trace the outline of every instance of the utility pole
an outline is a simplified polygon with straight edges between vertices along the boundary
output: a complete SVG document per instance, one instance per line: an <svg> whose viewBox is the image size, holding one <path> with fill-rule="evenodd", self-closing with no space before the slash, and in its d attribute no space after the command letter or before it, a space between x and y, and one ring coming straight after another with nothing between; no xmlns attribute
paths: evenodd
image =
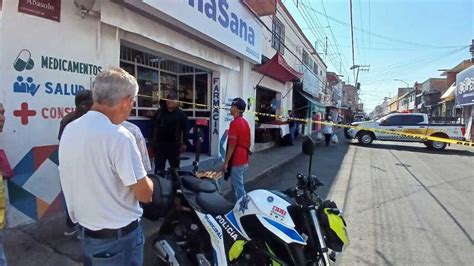
<svg viewBox="0 0 474 266"><path fill-rule="evenodd" d="M352 56L353 68L355 65L355 57L354 40L354 36L353 19L352 4L352 0L348 0L350 1L350 15L351 27L351 31L352 49ZM354 77L355 75L355 69L354 72ZM357 82L357 77L356 80Z"/></svg>
<svg viewBox="0 0 474 266"><path fill-rule="evenodd" d="M360 70L361 71L369 71L370 65L354 65L349 69L355 71L355 69L357 69L357 73L355 77L355 86L357 86L358 78Z"/></svg>
<svg viewBox="0 0 474 266"><path fill-rule="evenodd" d="M470 47L471 58L471 62L473 62L474 64L474 39L472 39L472 43Z"/></svg>
<svg viewBox="0 0 474 266"><path fill-rule="evenodd" d="M328 38L326 35L325 42L326 40L325 45L325 56L324 61L328 60L327 59L327 55L328 45Z"/></svg>

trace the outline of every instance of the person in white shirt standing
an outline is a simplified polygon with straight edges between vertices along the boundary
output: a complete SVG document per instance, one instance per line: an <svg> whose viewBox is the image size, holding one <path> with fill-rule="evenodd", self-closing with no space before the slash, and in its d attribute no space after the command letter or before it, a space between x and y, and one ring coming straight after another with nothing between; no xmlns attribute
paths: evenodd
<svg viewBox="0 0 474 266"><path fill-rule="evenodd" d="M324 135L325 139L325 143L328 147L330 146L331 138L334 132L333 127L332 125L327 124L323 124L322 126L322 130L321 130ZM330 115L327 115L326 121L324 122L329 123L333 123L332 118Z"/></svg>
<svg viewBox="0 0 474 266"><path fill-rule="evenodd" d="M134 137L136 141L137 146L141 155L142 161L142 162L147 173L151 173L152 169L145 138L144 137L139 127L136 125L128 121L124 121L121 125L131 132Z"/></svg>
<svg viewBox="0 0 474 266"><path fill-rule="evenodd" d="M140 154L133 135L124 127L119 125L128 118L138 91L138 85L135 78L122 69L118 68L112 68L102 72L96 77L92 90L94 104L90 111L67 126L62 136L59 147L59 164L60 178L69 214L73 222L79 223L79 236L85 260L84 265L143 265L143 256L144 236L139 220L143 212L138 201L146 203L151 201L153 192L153 183L148 177L141 160Z"/></svg>

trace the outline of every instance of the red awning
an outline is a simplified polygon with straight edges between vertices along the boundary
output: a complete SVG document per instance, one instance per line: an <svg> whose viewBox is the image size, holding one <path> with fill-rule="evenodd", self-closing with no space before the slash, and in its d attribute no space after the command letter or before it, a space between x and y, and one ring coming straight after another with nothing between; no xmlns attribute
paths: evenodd
<svg viewBox="0 0 474 266"><path fill-rule="evenodd" d="M243 0L241 1L245 4L259 16L262 16L275 15L276 12L277 2L276 0Z"/></svg>
<svg viewBox="0 0 474 266"><path fill-rule="evenodd" d="M281 54L277 52L269 61L255 68L255 72L256 71L270 77L283 83L301 78L303 75L303 73L298 72L288 65Z"/></svg>

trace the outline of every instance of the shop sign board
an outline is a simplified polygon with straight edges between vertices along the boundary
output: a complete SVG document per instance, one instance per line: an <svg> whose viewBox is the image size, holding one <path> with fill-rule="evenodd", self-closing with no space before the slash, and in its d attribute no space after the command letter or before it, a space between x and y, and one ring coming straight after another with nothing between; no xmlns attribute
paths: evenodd
<svg viewBox="0 0 474 266"><path fill-rule="evenodd" d="M318 79L314 73L307 67L303 65L299 65L299 71L303 73L303 82L302 80L303 86L303 90L307 92L313 96L313 97L317 97L320 91L320 83Z"/></svg>
<svg viewBox="0 0 474 266"><path fill-rule="evenodd" d="M220 103L220 79L218 75L218 73L215 74L217 75L213 75L212 82L212 127L211 125L212 131L212 135L218 135L219 131L219 123Z"/></svg>
<svg viewBox="0 0 474 266"><path fill-rule="evenodd" d="M19 0L18 8L18 12L25 13L31 15L36 16L55 21L60 22L61 4L61 0Z"/></svg>
<svg viewBox="0 0 474 266"><path fill-rule="evenodd" d="M218 1L212 0L178 0L174 1L166 0L142 0L142 2L159 11L180 22L183 29L188 30L190 28L203 34L219 44L224 46L239 54L254 63L261 63L262 38L263 35L261 26L254 16L240 0L222 0Z"/></svg>
<svg viewBox="0 0 474 266"><path fill-rule="evenodd" d="M462 106L465 105L474 105L474 66L472 66L468 68L457 74L456 81L457 85L456 90L456 103Z"/></svg>

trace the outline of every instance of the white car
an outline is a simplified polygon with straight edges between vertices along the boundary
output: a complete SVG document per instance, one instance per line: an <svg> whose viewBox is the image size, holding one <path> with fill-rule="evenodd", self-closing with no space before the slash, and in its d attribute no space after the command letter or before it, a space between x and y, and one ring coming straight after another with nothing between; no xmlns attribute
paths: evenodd
<svg viewBox="0 0 474 266"><path fill-rule="evenodd" d="M442 150L446 148L447 144L446 142L428 140L395 134L390 134L389 131L427 136L431 136L450 139L460 140L464 140L465 129L464 125L458 124L451 124L431 123L427 114L421 113L394 113L381 118L375 121L359 122L352 123L351 125L366 128L368 130L353 128L348 129L346 136L351 139L357 139L360 144L367 145L371 144L374 140L385 141L420 142L425 144L428 148L436 150ZM375 129L375 131L371 131L370 129Z"/></svg>

